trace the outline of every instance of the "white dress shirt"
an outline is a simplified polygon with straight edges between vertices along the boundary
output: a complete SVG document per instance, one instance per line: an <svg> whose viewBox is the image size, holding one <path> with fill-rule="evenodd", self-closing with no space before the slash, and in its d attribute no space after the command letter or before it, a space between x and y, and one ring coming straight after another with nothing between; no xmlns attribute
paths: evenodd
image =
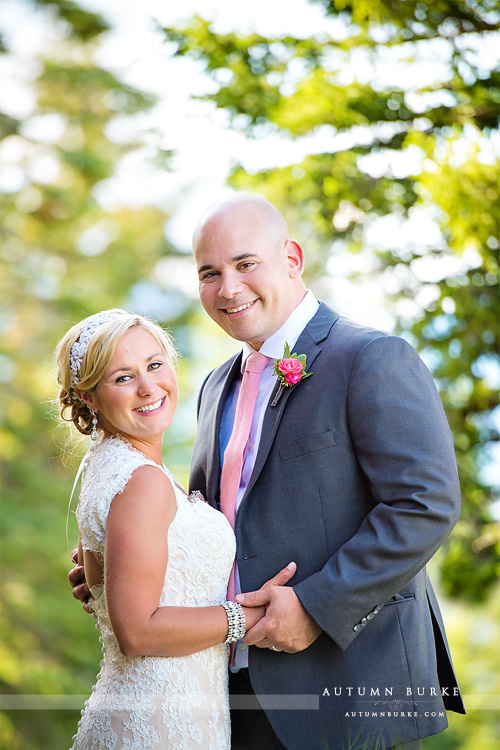
<svg viewBox="0 0 500 750"><path fill-rule="evenodd" d="M292 352L301 333L317 312L319 303L311 291L307 289L307 293L280 329L264 342L259 351L270 359L261 375L258 394L252 421L247 449L244 459L241 478L235 505L237 510L251 477L255 463L259 445L265 411L276 383L276 378L271 363L283 357L285 344L288 343ZM223 461L223 456L231 435L238 396L241 385L241 379L237 379L230 391L224 405L219 436L220 444L221 466ZM232 672L248 665L248 650L243 641L239 641L235 653L235 664L231 668ZM243 345L241 372L243 374L247 357L255 350L246 341ZM236 565L235 574L235 589L238 594L240 590L238 570Z"/></svg>

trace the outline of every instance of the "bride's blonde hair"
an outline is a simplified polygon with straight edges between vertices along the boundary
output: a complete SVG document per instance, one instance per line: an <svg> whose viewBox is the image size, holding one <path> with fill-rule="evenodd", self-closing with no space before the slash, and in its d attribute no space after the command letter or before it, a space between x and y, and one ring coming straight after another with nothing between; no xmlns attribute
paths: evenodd
<svg viewBox="0 0 500 750"><path fill-rule="evenodd" d="M119 309L112 309L103 314L103 321L90 336L83 355L75 357L73 345L77 347L83 332L94 327L96 316L90 316L72 327L61 339L55 351L57 381L61 388L59 395L60 416L63 421L73 423L78 431L84 435L90 435L92 428L92 413L88 405L83 402L76 393L75 386L82 392L92 393L109 365L117 345L127 331L133 327L142 328L152 335L173 368L178 360L178 354L170 334L159 325L148 318Z"/></svg>

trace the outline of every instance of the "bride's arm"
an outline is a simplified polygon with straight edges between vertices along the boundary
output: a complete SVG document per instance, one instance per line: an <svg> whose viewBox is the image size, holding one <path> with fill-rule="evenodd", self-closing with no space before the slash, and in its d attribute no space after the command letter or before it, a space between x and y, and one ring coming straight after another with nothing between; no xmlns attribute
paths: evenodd
<svg viewBox="0 0 500 750"><path fill-rule="evenodd" d="M158 606L168 563L167 532L176 512L176 502L172 485L164 474L153 467L145 466L136 470L124 491L112 501L106 527L105 564L105 588L110 619L121 650L127 656L149 655L166 656L184 656L226 641L228 628L226 612L221 606L193 607ZM247 630L264 615L264 607L257 612L249 608L244 608ZM294 574L285 568L279 575L283 584Z"/></svg>

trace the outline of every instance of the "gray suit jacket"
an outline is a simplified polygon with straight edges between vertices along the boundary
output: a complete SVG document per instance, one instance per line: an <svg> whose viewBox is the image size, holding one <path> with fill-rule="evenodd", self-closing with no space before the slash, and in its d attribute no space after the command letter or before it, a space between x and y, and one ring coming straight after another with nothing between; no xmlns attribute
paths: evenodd
<svg viewBox="0 0 500 750"><path fill-rule="evenodd" d="M425 566L447 537L460 516L460 494L451 434L432 377L412 347L403 339L357 325L322 305L304 330L293 350L307 355L308 379L284 390L274 407L271 399L265 413L261 441L253 474L236 516L237 559L243 591L255 590L293 559L298 571L290 583L304 606L324 631L306 651L290 654L251 647L249 657L250 677L276 732L287 749L303 750L345 749L380 740L382 748L437 733L447 726L444 708L464 712L450 658L443 623ZM240 367L240 354L210 373L200 393L198 430L193 453L190 484L218 508L220 476L219 431L223 402Z"/></svg>

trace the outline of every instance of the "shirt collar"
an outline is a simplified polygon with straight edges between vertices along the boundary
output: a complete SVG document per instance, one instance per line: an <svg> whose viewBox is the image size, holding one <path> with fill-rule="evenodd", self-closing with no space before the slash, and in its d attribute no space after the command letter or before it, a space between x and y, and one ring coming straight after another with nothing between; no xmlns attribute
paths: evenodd
<svg viewBox="0 0 500 750"><path fill-rule="evenodd" d="M263 343L259 352L273 360L282 359L285 346L287 342L292 350L305 327L317 312L319 303L311 291L307 289L307 293L282 326L271 336ZM243 345L241 371L243 373L246 360L249 355L255 351L253 347L245 341Z"/></svg>

